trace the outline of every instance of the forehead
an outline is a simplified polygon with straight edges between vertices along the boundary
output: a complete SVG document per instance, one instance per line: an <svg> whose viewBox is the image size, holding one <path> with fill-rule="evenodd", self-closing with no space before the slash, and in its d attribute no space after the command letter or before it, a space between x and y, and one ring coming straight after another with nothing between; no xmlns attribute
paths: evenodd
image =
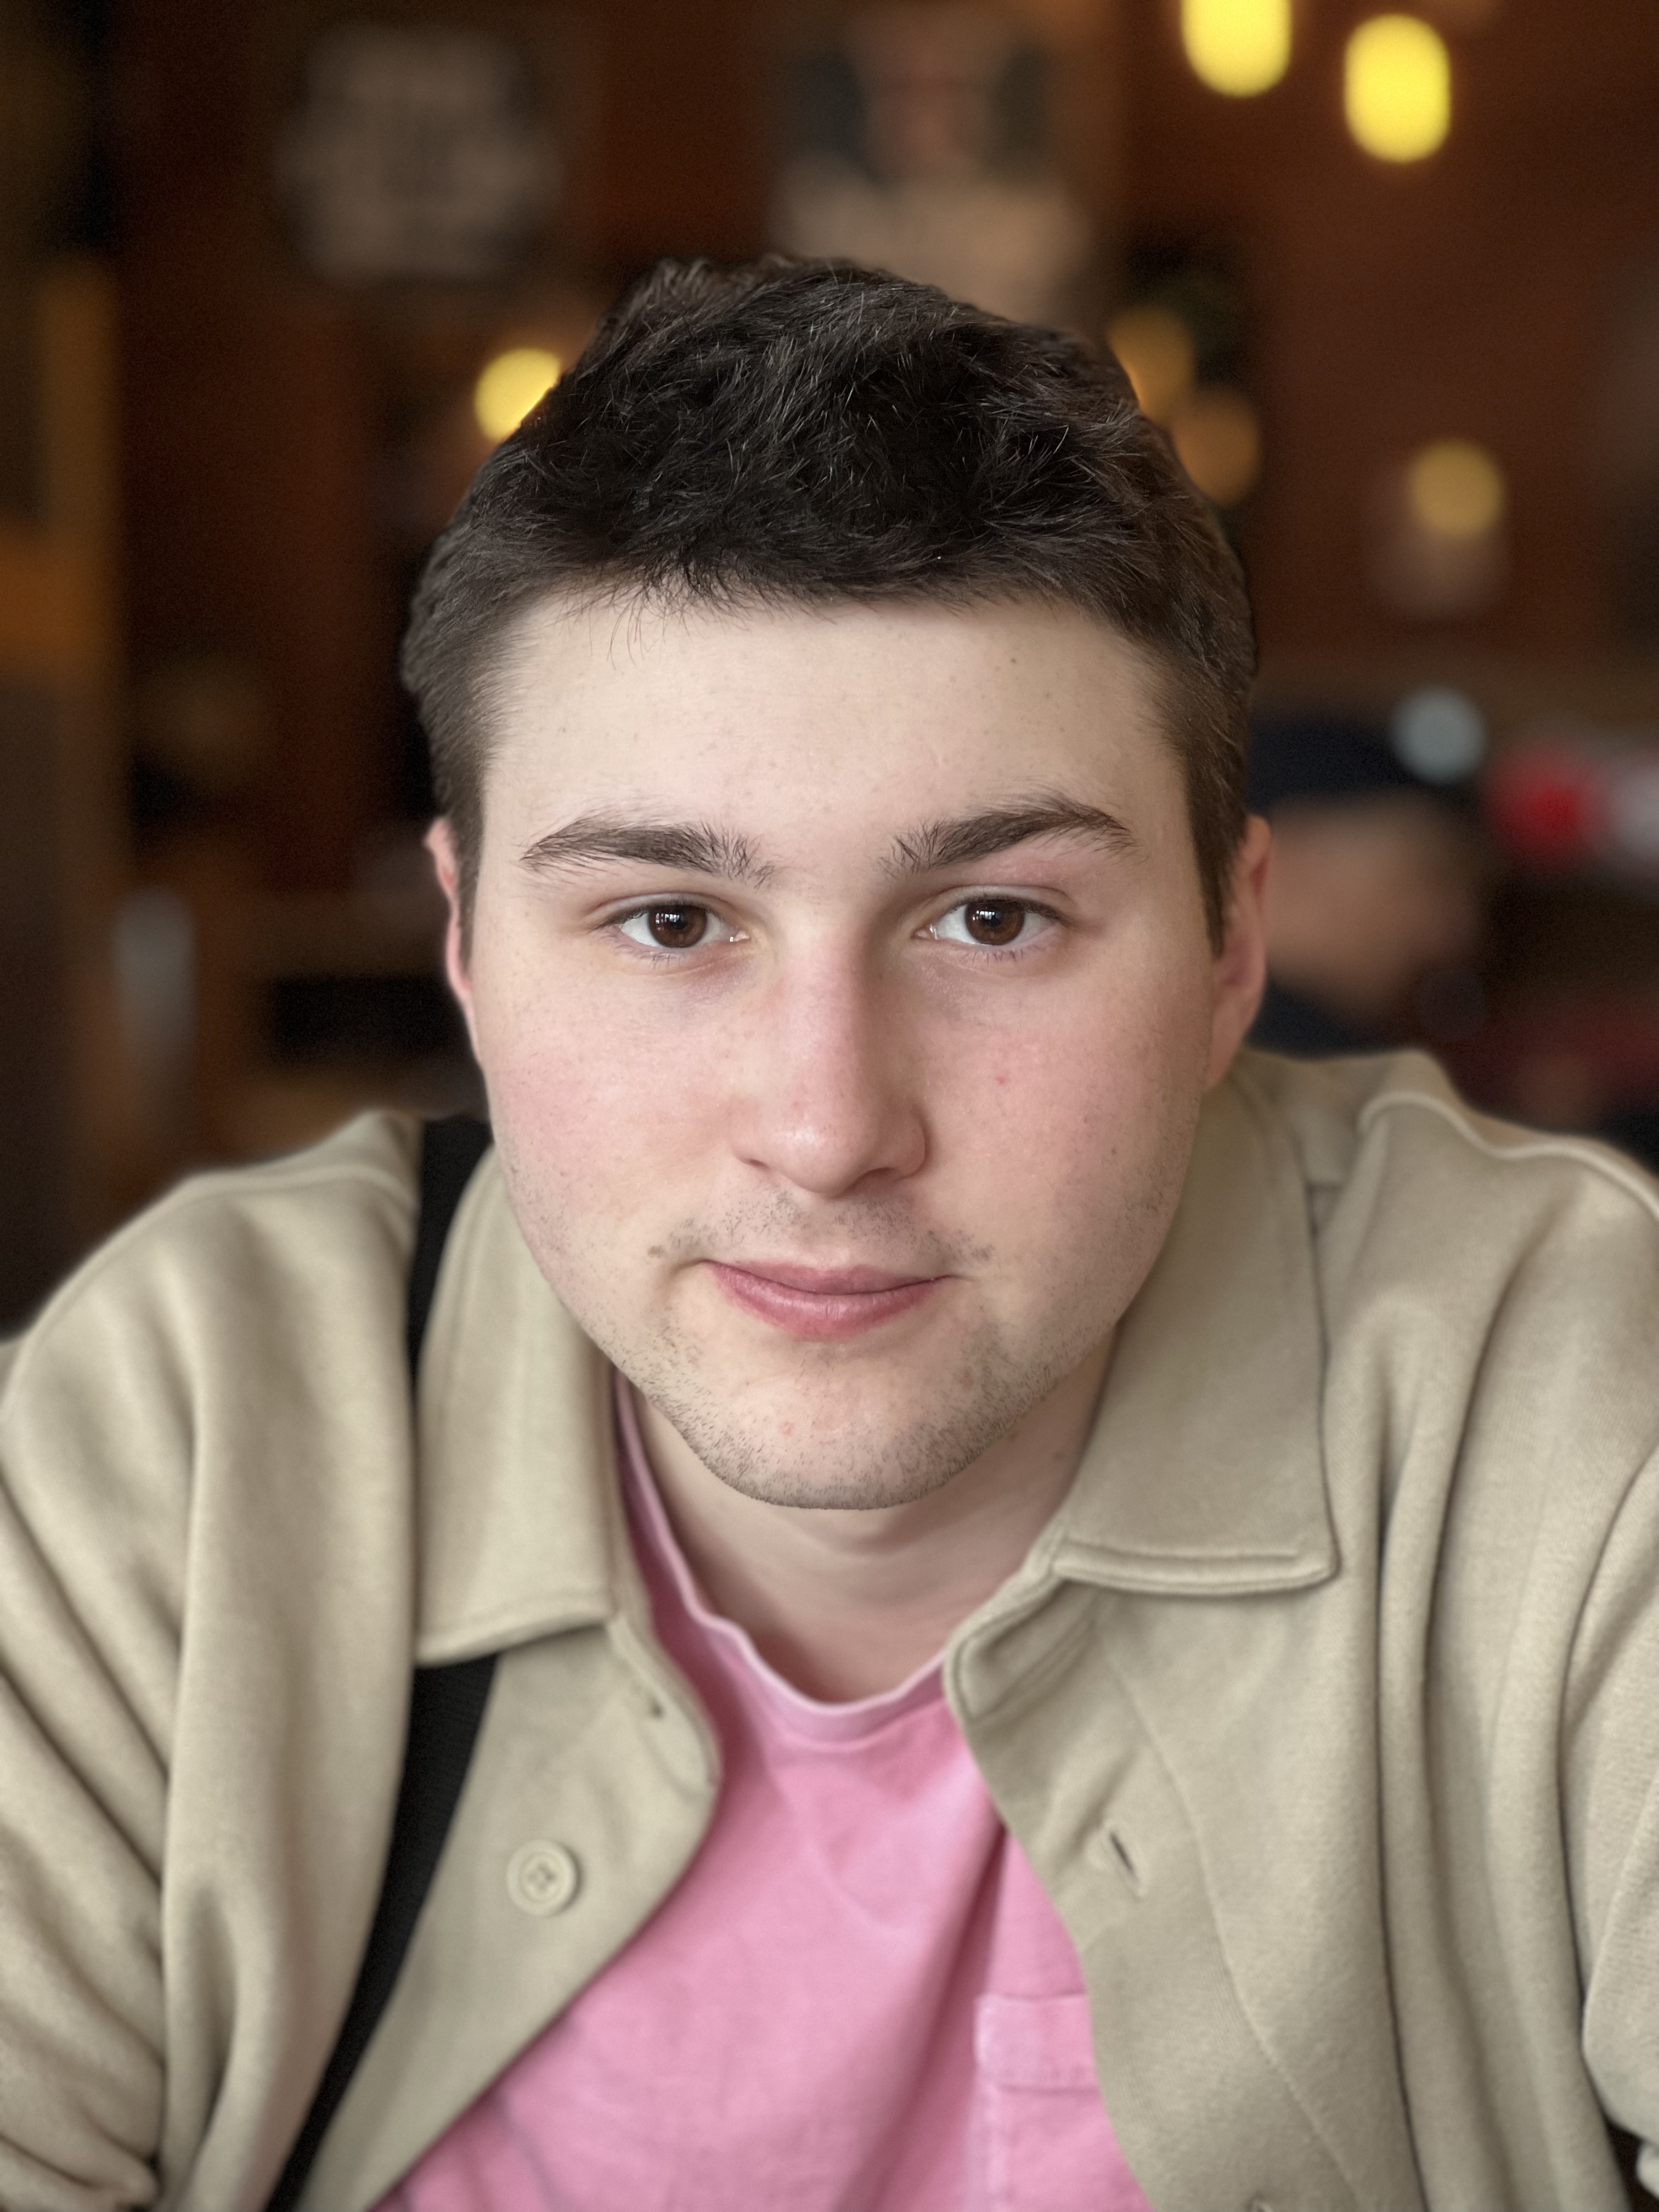
<svg viewBox="0 0 1659 2212"><path fill-rule="evenodd" d="M896 605L673 610L547 602L522 617L500 665L486 789L490 804L564 811L623 796L748 817L805 805L842 817L971 802L1019 787L1056 784L1145 816L1182 806L1179 775L1147 657L1108 626L1076 610L1015 602L956 608Z"/></svg>

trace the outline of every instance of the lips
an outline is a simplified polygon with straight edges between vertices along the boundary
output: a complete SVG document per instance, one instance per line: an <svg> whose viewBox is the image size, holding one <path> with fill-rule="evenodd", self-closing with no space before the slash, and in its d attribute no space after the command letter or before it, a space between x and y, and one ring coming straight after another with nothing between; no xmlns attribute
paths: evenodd
<svg viewBox="0 0 1659 2212"><path fill-rule="evenodd" d="M721 1292L746 1312L797 1338L821 1341L847 1340L913 1312L933 1296L948 1278L907 1276L872 1267L817 1268L792 1263L762 1261L741 1264L706 1262Z"/></svg>

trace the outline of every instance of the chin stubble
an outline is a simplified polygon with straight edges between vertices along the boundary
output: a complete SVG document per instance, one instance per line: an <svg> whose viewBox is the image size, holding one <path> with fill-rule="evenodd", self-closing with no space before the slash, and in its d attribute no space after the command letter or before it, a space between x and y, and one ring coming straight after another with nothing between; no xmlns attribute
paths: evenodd
<svg viewBox="0 0 1659 2212"><path fill-rule="evenodd" d="M637 1391L672 1425L704 1467L731 1488L759 1502L799 1508L878 1509L911 1502L938 1491L1001 1440L1062 1380L1090 1347L1056 1347L1049 1358L1018 1361L988 1323L972 1333L933 1404L901 1422L860 1419L860 1380L855 1371L834 1380L821 1374L807 1385L819 1408L793 1449L769 1419L762 1431L736 1411L738 1401L706 1379L696 1351L669 1329L647 1347L618 1345L609 1354Z"/></svg>

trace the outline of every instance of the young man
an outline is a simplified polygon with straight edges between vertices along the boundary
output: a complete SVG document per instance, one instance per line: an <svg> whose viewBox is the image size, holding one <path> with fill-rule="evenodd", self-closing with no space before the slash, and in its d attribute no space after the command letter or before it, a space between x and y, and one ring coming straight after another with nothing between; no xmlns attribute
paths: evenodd
<svg viewBox="0 0 1659 2212"><path fill-rule="evenodd" d="M0 1421L0 2200L13 2212L522 2209L1228 2212L1612 2212L1659 2130L1658 1230L1651 1188L1611 1155L1476 1121L1421 1060L1293 1066L1238 1054L1260 993L1265 833L1242 810L1249 623L1231 557L1109 365L890 278L777 264L658 271L480 477L422 584L406 661L438 762L450 967L487 1080L495 1143L435 1241L414 1127L375 1115L299 1159L191 1183L93 1260L12 1353ZM402 1334L438 1267L412 1416Z"/></svg>

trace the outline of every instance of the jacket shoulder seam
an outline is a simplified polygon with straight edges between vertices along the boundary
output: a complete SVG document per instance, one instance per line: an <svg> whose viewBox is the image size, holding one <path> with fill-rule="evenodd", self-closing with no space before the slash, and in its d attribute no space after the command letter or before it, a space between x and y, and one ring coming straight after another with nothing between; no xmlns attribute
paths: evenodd
<svg viewBox="0 0 1659 2212"><path fill-rule="evenodd" d="M1468 1115L1452 1102L1427 1092L1404 1091L1388 1093L1367 1102L1358 1117L1358 1127L1363 1133L1383 1113L1397 1106L1414 1107L1427 1111L1450 1127L1472 1149L1507 1165L1541 1158L1565 1159L1586 1169L1632 1198L1650 1218L1659 1222L1659 1195L1649 1188L1638 1169L1626 1169L1617 1159L1582 1139L1519 1132L1514 1143L1498 1143L1473 1126Z"/></svg>

